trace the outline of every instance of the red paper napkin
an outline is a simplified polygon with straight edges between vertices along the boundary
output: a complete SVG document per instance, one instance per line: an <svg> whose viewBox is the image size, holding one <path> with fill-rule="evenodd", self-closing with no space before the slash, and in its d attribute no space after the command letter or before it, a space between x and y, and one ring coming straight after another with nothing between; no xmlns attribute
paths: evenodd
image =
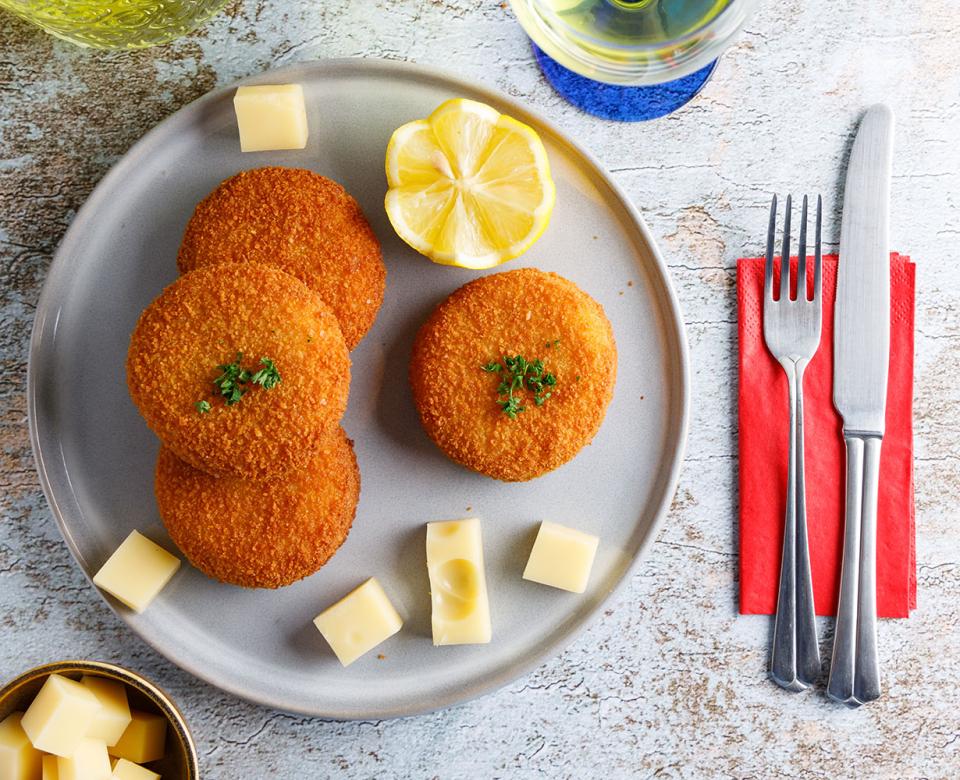
<svg viewBox="0 0 960 780"><path fill-rule="evenodd" d="M788 455L788 393L785 373L764 345L762 323L764 259L740 259L738 263L740 507L740 611L744 614L771 614L775 612L781 556ZM881 452L877 560L878 613L882 617L907 617L916 604L916 580L913 472L912 402L915 267L909 258L891 254L891 351L885 433ZM807 516L816 613L835 615L841 567L844 514L845 456L841 419L832 404L834 302L836 290L837 256L822 259L823 321L821 345L805 372L805 453Z"/></svg>

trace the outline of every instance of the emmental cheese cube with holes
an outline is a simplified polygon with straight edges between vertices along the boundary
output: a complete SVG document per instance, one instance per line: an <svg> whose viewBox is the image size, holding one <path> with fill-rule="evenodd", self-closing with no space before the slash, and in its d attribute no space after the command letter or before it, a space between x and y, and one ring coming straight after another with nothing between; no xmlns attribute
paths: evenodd
<svg viewBox="0 0 960 780"><path fill-rule="evenodd" d="M142 612L172 577L180 567L179 559L134 529L94 576L93 582L136 612Z"/></svg>
<svg viewBox="0 0 960 780"><path fill-rule="evenodd" d="M134 763L143 763L153 761L163 757L165 749L166 731L166 719L160 714L131 710L131 722L116 745L108 747L109 755L120 758L124 758Z"/></svg>
<svg viewBox="0 0 960 780"><path fill-rule="evenodd" d="M307 120L302 86L298 84L241 86L235 93L234 104L238 125L242 152L252 152L274 150L303 149L306 145L308 134Z"/></svg>
<svg viewBox="0 0 960 780"><path fill-rule="evenodd" d="M108 746L116 745L131 721L131 717L125 685L119 681L84 674L80 682L96 696L101 705L101 710L88 731L87 737L101 740Z"/></svg>
<svg viewBox="0 0 960 780"><path fill-rule="evenodd" d="M329 644L343 666L347 666L391 636L399 631L402 626L402 620L380 584L375 578L370 578L342 599L328 608L314 619L314 624Z"/></svg>
<svg viewBox="0 0 960 780"><path fill-rule="evenodd" d="M0 722L0 778L7 780L36 780L40 777L42 756L41 752L33 747L29 738L21 726L23 712L13 712Z"/></svg>
<svg viewBox="0 0 960 780"><path fill-rule="evenodd" d="M480 523L478 519L427 523L426 554L432 605L432 629L434 645L445 645L487 643L491 641L491 621L485 576Z"/></svg>
<svg viewBox="0 0 960 780"><path fill-rule="evenodd" d="M87 731L100 712L101 704L89 689L77 682L57 674L52 674L47 679L22 718L21 725L35 748L44 752L66 757L72 756L81 742L87 735Z"/></svg>
<svg viewBox="0 0 960 780"><path fill-rule="evenodd" d="M161 780L161 775L137 764L124 759L119 759L114 766L111 780Z"/></svg>
<svg viewBox="0 0 960 780"><path fill-rule="evenodd" d="M111 772L110 762L106 746L102 741L85 738L80 743L72 755L68 757L58 757L58 780L109 780Z"/></svg>
<svg viewBox="0 0 960 780"><path fill-rule="evenodd" d="M586 588L599 542L597 537L550 522L542 522L523 575L524 579L576 593L583 593Z"/></svg>

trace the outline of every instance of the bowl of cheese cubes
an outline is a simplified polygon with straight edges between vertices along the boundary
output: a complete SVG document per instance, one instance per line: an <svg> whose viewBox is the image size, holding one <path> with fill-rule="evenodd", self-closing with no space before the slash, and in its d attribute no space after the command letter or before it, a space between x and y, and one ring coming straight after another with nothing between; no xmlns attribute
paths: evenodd
<svg viewBox="0 0 960 780"><path fill-rule="evenodd" d="M141 676L116 665L96 661L70 660L47 664L24 672L0 689L0 778L15 780L193 780L199 778L197 751L182 714L163 691Z"/></svg>

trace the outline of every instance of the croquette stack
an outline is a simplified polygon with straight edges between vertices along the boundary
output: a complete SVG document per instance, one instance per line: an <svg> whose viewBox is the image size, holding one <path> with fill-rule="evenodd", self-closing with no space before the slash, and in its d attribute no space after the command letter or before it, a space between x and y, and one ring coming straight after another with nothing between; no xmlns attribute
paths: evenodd
<svg viewBox="0 0 960 780"><path fill-rule="evenodd" d="M338 424L346 408L350 379L350 351L372 325L384 293L385 273L379 245L356 202L338 184L307 170L265 167L241 173L224 182L198 206L188 225L178 259L182 275L143 312L132 335L127 362L128 384L134 403L163 444L158 461L155 486L161 517L171 537L197 568L221 581L248 587L281 587L313 573L333 555L349 533L359 495L360 479L352 444Z"/></svg>

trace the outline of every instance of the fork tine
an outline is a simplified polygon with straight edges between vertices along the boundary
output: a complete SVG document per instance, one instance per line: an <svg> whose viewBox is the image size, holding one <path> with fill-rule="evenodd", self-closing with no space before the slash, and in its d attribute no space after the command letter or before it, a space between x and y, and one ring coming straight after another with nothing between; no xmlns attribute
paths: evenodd
<svg viewBox="0 0 960 780"><path fill-rule="evenodd" d="M798 258L798 270L796 288L796 300L801 301L807 301L807 273L806 250L806 234L808 214L808 197L804 195L802 201L802 208L799 235Z"/></svg>
<svg viewBox="0 0 960 780"><path fill-rule="evenodd" d="M773 296L773 264L776 220L777 196L774 194L771 202L766 254L764 284L764 300L772 300Z"/></svg>
<svg viewBox="0 0 960 780"><path fill-rule="evenodd" d="M779 301L784 302L789 300L790 286L790 237L792 202L791 195L788 195L786 201L785 216L780 267L781 271L780 288L780 294Z"/></svg>
<svg viewBox="0 0 960 780"><path fill-rule="evenodd" d="M814 285L813 300L819 302L821 299L822 283L821 276L822 263L821 250L821 229L822 207L822 196L818 195L816 215L815 238L814 275Z"/></svg>

